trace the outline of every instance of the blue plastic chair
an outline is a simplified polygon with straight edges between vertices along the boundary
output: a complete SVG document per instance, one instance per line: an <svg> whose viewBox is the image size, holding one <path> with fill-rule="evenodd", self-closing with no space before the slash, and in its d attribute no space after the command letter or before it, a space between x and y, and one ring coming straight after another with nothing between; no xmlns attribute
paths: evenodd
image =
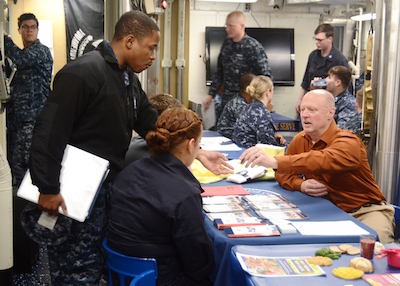
<svg viewBox="0 0 400 286"><path fill-rule="evenodd" d="M107 239L104 239L103 246L107 254L106 263L109 269L109 285L112 286L111 272L114 272L118 274L121 286L126 286L125 281L126 277L130 277L135 278L131 281L130 286L155 286L158 275L156 259L152 258L141 258L124 255L117 252L111 249L107 245Z"/></svg>

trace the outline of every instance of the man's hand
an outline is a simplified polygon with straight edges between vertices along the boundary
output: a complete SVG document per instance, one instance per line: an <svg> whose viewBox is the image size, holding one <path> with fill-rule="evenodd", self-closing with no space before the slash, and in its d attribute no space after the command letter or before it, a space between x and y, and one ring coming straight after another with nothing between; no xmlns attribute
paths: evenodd
<svg viewBox="0 0 400 286"><path fill-rule="evenodd" d="M227 157L222 154L218 152L210 151L208 151L200 149L198 153L197 158L205 167L216 175L227 174L232 174L234 169L231 165L227 163Z"/></svg>
<svg viewBox="0 0 400 286"><path fill-rule="evenodd" d="M328 191L325 185L321 183L314 179L307 179L309 180L305 180L301 185L301 192L306 194L310 196L318 197L327 195L328 193Z"/></svg>
<svg viewBox="0 0 400 286"><path fill-rule="evenodd" d="M302 87L299 95L298 100L295 107L297 113L300 114L300 108L302 99L306 92L307 91L303 88Z"/></svg>
<svg viewBox="0 0 400 286"><path fill-rule="evenodd" d="M280 144L283 145L286 143L286 139L280 134L276 133L275 136L276 141Z"/></svg>
<svg viewBox="0 0 400 286"><path fill-rule="evenodd" d="M207 108L208 109L212 101L213 97L211 95L207 95L202 101L202 106L206 112Z"/></svg>
<svg viewBox="0 0 400 286"><path fill-rule="evenodd" d="M60 193L58 194L40 194L39 196L38 207L40 210L48 212L49 215L58 216L59 214L58 207L61 206L64 213L65 214L67 215L67 209L63 198L61 194Z"/></svg>
<svg viewBox="0 0 400 286"><path fill-rule="evenodd" d="M256 165L263 166L267 168L271 168L276 169L278 168L278 163L276 159L271 157L267 156L261 148L259 147L254 146L244 151L240 157L241 163L246 163L245 166L246 168L251 165L252 168Z"/></svg>

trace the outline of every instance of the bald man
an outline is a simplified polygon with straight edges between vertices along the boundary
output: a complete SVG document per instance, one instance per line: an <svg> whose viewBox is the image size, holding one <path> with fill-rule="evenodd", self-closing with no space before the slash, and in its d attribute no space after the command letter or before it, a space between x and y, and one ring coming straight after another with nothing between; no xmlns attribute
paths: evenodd
<svg viewBox="0 0 400 286"><path fill-rule="evenodd" d="M296 135L291 142L284 156L272 158L267 156L259 147L253 147L245 151L240 158L243 162L248 161L247 165L260 165L276 169L275 175L276 179L283 188L302 192L310 196L322 197L329 200L340 208L367 225L377 232L382 243L394 242L394 210L392 206L388 205L384 196L375 181L369 166L365 149L360 139L351 131L339 129L334 121L335 107L335 101L333 95L325 90L314 90L307 93L302 100L300 109L303 131Z"/></svg>
<svg viewBox="0 0 400 286"><path fill-rule="evenodd" d="M217 121L226 103L240 92L239 84L239 80L242 75L250 73L257 75L264 75L272 77L270 68L268 64L268 59L265 53L264 47L256 40L245 33L245 17L243 13L239 11L234 11L229 14L226 19L226 31L228 36L223 42L218 59L217 69L212 78L212 84L207 95L202 102L204 109L207 110L212 100L223 85L222 103L216 110L216 117Z"/></svg>

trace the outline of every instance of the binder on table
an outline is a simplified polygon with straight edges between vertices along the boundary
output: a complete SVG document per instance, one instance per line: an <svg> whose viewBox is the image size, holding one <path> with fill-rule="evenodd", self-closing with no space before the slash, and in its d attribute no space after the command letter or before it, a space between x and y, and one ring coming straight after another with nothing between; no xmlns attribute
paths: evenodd
<svg viewBox="0 0 400 286"><path fill-rule="evenodd" d="M100 157L68 144L65 149L61 165L60 180L60 192L64 199L68 212L67 216L80 222L82 222L88 217L97 197L97 195L109 171L109 161ZM22 198L37 204L40 194L38 188L32 182L29 169L28 169L18 190L17 195ZM61 207L59 207L59 212L63 214Z"/></svg>

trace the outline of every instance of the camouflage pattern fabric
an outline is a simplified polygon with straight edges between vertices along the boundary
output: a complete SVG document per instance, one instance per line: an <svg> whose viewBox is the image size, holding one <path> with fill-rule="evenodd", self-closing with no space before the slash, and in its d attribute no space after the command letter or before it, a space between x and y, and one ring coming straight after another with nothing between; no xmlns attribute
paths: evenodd
<svg viewBox="0 0 400 286"><path fill-rule="evenodd" d="M337 96L335 98L335 107L336 109L334 117L336 123L338 128L345 129L346 124L351 118L357 114L356 108L355 105L355 97L346 90Z"/></svg>
<svg viewBox="0 0 400 286"><path fill-rule="evenodd" d="M11 83L11 93L6 105L7 142L8 158L13 177L13 187L18 188L28 167L29 150L31 145L32 133L36 118L46 101L50 91L51 77L53 61L49 48L43 45L37 40L30 46L22 50L17 46L13 42L10 37L5 37L5 55L12 60L13 64L17 67L17 71Z"/></svg>
<svg viewBox="0 0 400 286"><path fill-rule="evenodd" d="M104 270L105 260L105 252L102 247L102 242L105 237L106 228L108 219L111 190L111 184L102 185L94 206L89 217L82 223L73 220L67 240L58 245L51 245L47 246L52 286L65 285L98 285Z"/></svg>
<svg viewBox="0 0 400 286"><path fill-rule="evenodd" d="M242 75L249 73L257 75L265 75L272 78L271 70L268 64L268 59L263 46L256 40L246 34L240 42L236 43L230 38L228 37L224 40L218 59L217 69L212 78L212 84L209 90L209 95L215 96L222 85L223 85L222 103L220 108L216 111L217 121L226 103L236 95L239 91L239 80Z"/></svg>
<svg viewBox="0 0 400 286"><path fill-rule="evenodd" d="M261 101L253 100L243 111L239 118L237 120L234 126L234 130L233 134L232 139L235 143L243 147L248 148L254 146L258 143L274 145L279 145L275 138L276 126L272 117L270 113Z"/></svg>
<svg viewBox="0 0 400 286"><path fill-rule="evenodd" d="M226 137L231 139L236 121L239 117L244 108L248 105L247 100L239 93L226 104L220 117L217 124L217 131L222 135Z"/></svg>
<svg viewBox="0 0 400 286"><path fill-rule="evenodd" d="M353 131L356 135L360 135L361 133L361 126L362 116L362 112L360 112L355 115L347 121L345 126L343 129L349 130Z"/></svg>

